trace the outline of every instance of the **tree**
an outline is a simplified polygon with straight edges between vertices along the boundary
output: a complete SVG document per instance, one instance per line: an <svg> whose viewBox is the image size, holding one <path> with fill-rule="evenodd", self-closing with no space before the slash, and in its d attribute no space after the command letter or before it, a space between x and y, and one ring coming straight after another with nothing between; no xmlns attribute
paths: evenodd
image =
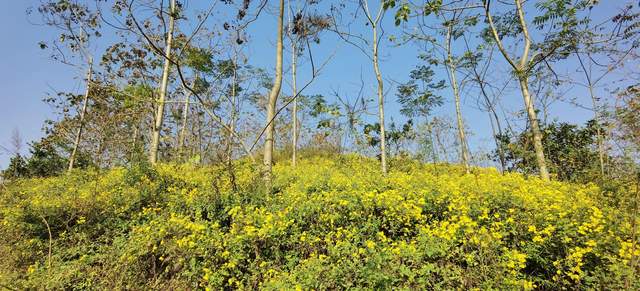
<svg viewBox="0 0 640 291"><path fill-rule="evenodd" d="M620 92L618 97L621 102L616 107L614 116L618 131L619 131L621 140L629 143L636 152L640 152L640 85L633 85Z"/></svg>
<svg viewBox="0 0 640 291"><path fill-rule="evenodd" d="M610 24L610 22L595 24L588 18L584 20L584 27L580 35L580 39L573 52L577 60L579 72L584 76L584 81L576 80L572 83L586 88L591 102L591 109L594 115L593 119L600 124L606 123L607 102L597 91L603 84L609 75L624 67L625 61L634 57L634 52L639 44L635 41L640 25L636 19L640 14L634 13L632 5L626 5L620 13L610 18L616 28L609 32L604 26ZM605 128L598 128L597 137L599 165L602 177L606 174L608 150L607 145L609 137ZM609 63L602 63L603 59Z"/></svg>
<svg viewBox="0 0 640 291"><path fill-rule="evenodd" d="M524 15L521 0L515 0L516 9L524 41L524 49L517 64L509 55L502 43L502 41L494 24L490 11L490 1L486 0L484 2L487 22L489 23L492 36L503 56L513 68L514 72L517 76L525 106L528 115L533 137L533 141L539 173L542 179L549 180L549 175L544 155L544 150L542 142L542 135L533 102L532 98L529 92L528 76L529 66L529 52L531 44L531 40Z"/></svg>
<svg viewBox="0 0 640 291"><path fill-rule="evenodd" d="M442 18L444 19L446 28L446 39L445 43L446 53L446 60L445 62L452 90L454 96L457 128L460 145L461 159L467 173L470 173L469 160L470 160L469 151L465 134L465 128L461 109L460 86L457 77L457 72L458 64L453 55L452 41L460 36L461 32L453 31L459 29L455 27L461 21L460 14L454 11L449 20L443 14Z"/></svg>
<svg viewBox="0 0 640 291"><path fill-rule="evenodd" d="M470 72L472 80L478 85L484 108L488 114L491 127L492 135L499 158L500 168L503 173L506 169L506 163L505 154L500 144L498 137L503 135L503 130L500 119L497 113L496 104L499 102L497 96L491 95L486 76L491 65L495 46L491 46L486 57L483 57L483 50L485 46L479 45L476 49L476 54L470 48L469 43L465 37L465 44L467 51L465 56L468 62L467 68ZM481 63L484 58L484 62L482 65Z"/></svg>
<svg viewBox="0 0 640 291"><path fill-rule="evenodd" d="M593 150L596 148L599 129L602 125L598 124L595 120L591 120L583 127L579 127L574 124L554 122L547 125L542 128L545 153L549 167L560 181L587 182L596 180L598 176L598 152ZM517 136L504 135L499 137L502 149L505 154L507 163L510 170L529 174L533 174L539 171L535 155L533 151L533 138L531 132L524 132Z"/></svg>
<svg viewBox="0 0 640 291"><path fill-rule="evenodd" d="M291 76L292 96L297 96L297 59L299 52L300 43L302 36L298 33L293 32L301 32L300 27L303 22L302 15L299 10L290 10L292 9L289 4L289 15L294 12L294 18L289 20L290 24L288 31L291 47L292 54L291 57ZM292 118L291 122L292 126L291 133L292 131L292 164L295 168L297 161L298 133L298 100L293 100L292 111Z"/></svg>
<svg viewBox="0 0 640 291"><path fill-rule="evenodd" d="M381 171L386 174L387 172L387 158L384 109L384 83L379 63L379 49L382 37L379 33L382 24L382 20L388 9L394 7L395 1L380 0L377 11L373 14L369 7L369 1L363 0L358 0L358 11L353 15L357 15L359 11L362 11L366 19L366 25L370 27L371 33L371 40L367 41L365 37L344 32L337 28L337 20L341 15L338 7L332 6L333 20L333 31L337 33L344 41L356 47L366 55L372 63L377 84L377 93L378 121L376 126L379 128L381 142L379 143L380 153ZM355 43L351 38L358 39Z"/></svg>
<svg viewBox="0 0 640 291"><path fill-rule="evenodd" d="M387 162L385 122L384 111L384 84L381 73L379 63L379 49L380 39L378 35L378 28L385 13L387 9L387 3L381 3L374 18L368 8L368 1L360 0L360 7L364 12L372 31L372 38L371 42L372 52L372 61L377 82L378 110L378 124L380 132L380 152L381 168L383 173L387 174Z"/></svg>
<svg viewBox="0 0 640 291"><path fill-rule="evenodd" d="M67 49L72 53L78 55L82 62L87 62L86 79L86 87L80 111L76 132L68 162L68 170L72 170L74 167L85 124L85 117L89 103L93 65L93 58L88 48L88 43L91 37L101 37L100 28L101 24L99 14L97 11L90 9L88 5L79 3L75 1L64 0L62 1L48 1L44 2L38 7L38 11L46 25L54 27L61 32L59 39L51 43L55 48L52 57L68 65L77 66L69 57L67 57L61 48L61 44L66 44ZM43 49L48 46L44 41L39 44Z"/></svg>
<svg viewBox="0 0 640 291"><path fill-rule="evenodd" d="M284 1L280 0L276 32L277 30L275 76L274 82L270 92L267 107L267 112L265 125L266 129L266 133L264 147L264 155L263 159L264 169L264 177L266 181L270 181L273 162L273 156L275 132L275 127L274 122L276 115L276 111L277 99L280 93L282 81L283 61L283 29L284 7Z"/></svg>
<svg viewBox="0 0 640 291"><path fill-rule="evenodd" d="M524 102L533 139L533 143L538 171L542 179L549 180L549 172L547 168L541 130L533 98L529 90L529 78L533 69L540 63L548 64L549 59L566 57L568 49L572 48L575 44L578 20L577 11L589 7L590 1L576 0L578 1L548 0L542 1L536 4L541 13L534 18L533 23L539 30L550 28L544 33L545 41L537 44L533 42L529 26L525 17L525 8L521 0L514 0L515 16L508 14L499 17L497 24L492 13L490 0L483 0L486 21L488 25L488 34L497 47L504 58L510 66L517 79ZM522 38L522 51L518 59L511 57L504 43L504 37L518 37ZM532 47L535 52L531 57Z"/></svg>
<svg viewBox="0 0 640 291"><path fill-rule="evenodd" d="M297 151L299 135L298 106L298 98L295 97L298 95L297 80L298 57L303 55L301 53L308 44L310 39L313 39L316 43L320 42L319 33L328 27L329 23L326 17L321 16L307 12L309 5L317 3L314 1L308 1L304 0L301 7L292 8L289 2L289 9L290 13L289 26L287 30L287 34L290 40L291 50L291 74L292 98L291 126L292 138L292 165L295 167L297 159ZM291 18L291 13L294 16Z"/></svg>
<svg viewBox="0 0 640 291"><path fill-rule="evenodd" d="M7 180L11 180L19 178L28 177L29 172L27 166L27 162L23 156L19 153L17 153L10 159L8 167L2 172L2 178Z"/></svg>
<svg viewBox="0 0 640 291"><path fill-rule="evenodd" d="M443 102L442 96L437 93L444 88L444 79L437 82L433 80L435 73L431 67L431 58L427 55L422 55L420 58L428 64L426 65L420 65L410 72L410 81L399 85L396 96L401 106L400 112L407 117L411 119L416 118L421 119L427 130L426 137L426 146L430 149L433 161L434 162L438 161L433 135L431 115L433 111L436 107L442 106Z"/></svg>
<svg viewBox="0 0 640 291"><path fill-rule="evenodd" d="M149 159L152 164L156 164L158 157L158 151L160 140L160 133L162 129L164 118L165 102L167 94L167 87L168 87L171 62L170 60L173 41L173 37L175 22L179 17L179 12L176 8L176 0L170 0L169 17L169 26L166 37L164 54L165 58L162 74L159 94L157 102L158 104L154 125L152 129L152 139L149 152Z"/></svg>
<svg viewBox="0 0 640 291"><path fill-rule="evenodd" d="M405 31L408 40L412 40L424 47L426 53L433 55L430 59L432 65L442 64L445 69L452 92L456 115L457 135L459 143L460 160L468 174L470 171L470 162L471 158L467 141L461 103L461 96L467 76L460 77L458 73L467 63L466 54L460 57L456 55L454 43L464 38L471 28L477 24L477 15L467 12L476 6L467 6L468 2L460 1L453 1L446 3L439 1L426 1L421 4L413 4L403 3L397 11L395 17L397 25L412 18L417 20L417 28ZM434 16L437 20L435 25L430 20L429 16ZM416 11L416 15L411 15L412 11ZM441 54L439 59L434 55Z"/></svg>

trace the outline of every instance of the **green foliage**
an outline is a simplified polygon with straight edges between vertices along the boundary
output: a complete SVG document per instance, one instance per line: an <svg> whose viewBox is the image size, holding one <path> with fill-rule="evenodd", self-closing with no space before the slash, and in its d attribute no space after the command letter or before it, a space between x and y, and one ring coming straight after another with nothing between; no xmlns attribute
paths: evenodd
<svg viewBox="0 0 640 291"><path fill-rule="evenodd" d="M213 53L208 50L200 48L194 47L188 47L185 51L185 65L190 67L197 71L205 73L212 73L215 66L212 61ZM222 72L223 75L227 75L229 73Z"/></svg>
<svg viewBox="0 0 640 291"><path fill-rule="evenodd" d="M21 157L17 156L16 165L15 173L19 173L20 175L15 177L45 177L57 175L64 171L68 162L66 158L62 157L58 152L52 143L45 140L39 142L35 142L30 145L30 157L25 160Z"/></svg>
<svg viewBox="0 0 640 291"><path fill-rule="evenodd" d="M321 129L325 131L324 134L328 135L331 131L335 130L338 125L337 122L337 117L341 116L340 107L336 104L327 102L325 97L321 95L312 95L308 96L297 96L302 97L300 101L304 110L305 107L308 107L310 116L317 120L317 129Z"/></svg>
<svg viewBox="0 0 640 291"><path fill-rule="evenodd" d="M640 254L632 229L638 217L623 215L598 187L528 179L519 174L501 175L492 169L474 169L472 174L465 174L461 166L425 165L409 160L392 160L392 172L382 177L374 160L356 156L302 159L295 169L285 163L275 165L273 187L269 192L260 185L258 171L243 160L234 164L234 175L228 175L227 166L200 168L188 164L151 166L143 164L130 169L118 168L107 171L86 171L45 179L19 180L0 192L0 284L15 289L356 289L544 289L638 289L640 285L632 264Z"/></svg>
<svg viewBox="0 0 640 291"><path fill-rule="evenodd" d="M629 3L621 10L621 12L612 18L613 22L620 27L619 35L626 41L630 41L634 47L640 46L640 41L637 36L640 35L640 14L637 10L637 8L640 4L636 5Z"/></svg>
<svg viewBox="0 0 640 291"><path fill-rule="evenodd" d="M72 52L80 52L85 49L88 42L93 38L97 38L101 37L101 20L100 13L91 9L89 6L84 3L66 0L47 0L42 2L37 6L37 10L45 24L53 26L59 29L59 34L56 41L52 43L54 48L52 58L67 61L65 55L59 50L65 46ZM41 50L50 47L46 42L42 41L38 43ZM29 14L33 13L32 8L26 12Z"/></svg>
<svg viewBox="0 0 640 291"><path fill-rule="evenodd" d="M68 159L59 152L64 149L56 142L55 138L50 136L30 144L30 152L29 156L24 157L18 153L11 158L9 166L2 172L2 176L7 179L42 177L48 177L58 175L67 169ZM77 161L76 166L79 168L85 168L91 164L91 159L81 152L77 155Z"/></svg>
<svg viewBox="0 0 640 291"><path fill-rule="evenodd" d="M398 9L396 12L395 17L395 24L396 26L400 25L404 20L404 22L408 21L409 17L411 11L409 6L407 3L403 3Z"/></svg>
<svg viewBox="0 0 640 291"><path fill-rule="evenodd" d="M630 86L620 93L620 98L623 103L615 107L615 113L618 126L623 136L623 139L635 145L636 150L640 151L640 115L637 113L640 112L640 85L633 85L635 86Z"/></svg>
<svg viewBox="0 0 640 291"><path fill-rule="evenodd" d="M10 159L9 166L2 173L2 178L11 180L22 177L27 177L28 175L27 161L25 159L20 153L18 153Z"/></svg>
<svg viewBox="0 0 640 291"><path fill-rule="evenodd" d="M396 95L401 106L400 112L407 117L419 117L428 118L434 108L441 106L443 102L442 96L438 95L438 91L444 88L444 79L437 82L433 80L435 73L430 65L420 65L410 72L410 80L398 86L398 91ZM425 61L430 63L431 59L426 58Z"/></svg>
<svg viewBox="0 0 640 291"><path fill-rule="evenodd" d="M409 119L400 128L393 120L388 126L385 131L386 148L390 151L392 156L400 154L409 154L403 150L405 144L415 139L416 135L413 124L413 120ZM367 142L370 147L377 148L381 141L380 128L380 123L374 123L370 124L366 124L363 128L363 132Z"/></svg>
<svg viewBox="0 0 640 291"><path fill-rule="evenodd" d="M594 120L587 122L586 126L582 128L572 124L555 122L545 125L541 128L543 135L543 143L545 147L545 156L550 170L559 179L565 181L572 181L589 182L597 178L599 169L596 147L597 134L599 125ZM534 175L538 171L533 148L533 141L531 133L527 131L516 137L507 134L498 137L505 155L510 170ZM498 154L496 149L495 157L497 160Z"/></svg>

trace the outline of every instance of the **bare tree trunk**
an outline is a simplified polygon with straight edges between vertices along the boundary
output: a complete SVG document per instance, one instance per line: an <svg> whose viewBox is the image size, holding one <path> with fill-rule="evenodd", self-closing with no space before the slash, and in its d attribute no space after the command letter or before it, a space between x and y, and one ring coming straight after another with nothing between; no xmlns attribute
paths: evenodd
<svg viewBox="0 0 640 291"><path fill-rule="evenodd" d="M380 134L381 171L385 174L387 173L386 148L385 120L384 117L384 85L379 66L378 53L378 42L377 27L377 23L371 23L373 32L373 62L374 70L376 75L377 83L378 105L379 114Z"/></svg>
<svg viewBox="0 0 640 291"><path fill-rule="evenodd" d="M433 136L433 130L431 122L430 123L427 119L427 128L432 155L433 161L434 164L439 162L439 160L436 145Z"/></svg>
<svg viewBox="0 0 640 291"><path fill-rule="evenodd" d="M542 133L540 129L535 110L533 102L529 93L528 86L528 81L524 78L520 78L519 82L524 100L532 132L535 154L540 175L543 180L549 180L549 174L547 168L544 154L544 150L542 142Z"/></svg>
<svg viewBox="0 0 640 291"><path fill-rule="evenodd" d="M273 160L274 139L275 123L275 116L277 99L280 92L282 80L283 54L283 27L284 5L284 0L279 0L279 12L277 28L276 58L275 77L274 83L269 95L268 105L267 106L266 129L266 134L263 160L264 168L264 178L270 185Z"/></svg>
<svg viewBox="0 0 640 291"><path fill-rule="evenodd" d="M479 74L475 70L474 66L474 71L476 75L481 91L487 105L487 110L489 117L491 127L494 141L496 145L496 149L498 152L501 168L501 172L504 173L506 169L506 160L504 150L499 141L497 135L502 136L502 127L499 118L491 101L488 95L484 86L484 81L479 78ZM493 120L495 119L496 124L494 126Z"/></svg>
<svg viewBox="0 0 640 291"><path fill-rule="evenodd" d="M199 160L202 161L202 158L204 154L203 135L203 123L205 122L204 117L204 116L199 114L197 117L197 121L198 139L198 146L197 153L198 151Z"/></svg>
<svg viewBox="0 0 640 291"><path fill-rule="evenodd" d="M497 137L498 133L496 131L496 127L500 128L499 124L499 120L497 123L497 127L496 124L495 126L493 121L494 119L492 115L490 110L489 109L488 114L488 115L491 127L492 134L494 141L496 145L496 150L498 151L500 163L500 173L504 173L505 169L505 165L504 152L500 143Z"/></svg>
<svg viewBox="0 0 640 291"><path fill-rule="evenodd" d="M84 126L85 117L88 105L92 75L92 65L93 61L92 58L89 58L89 63L87 75L87 82L85 94L84 96L82 108L80 113L80 117L78 130L75 139L73 147L72 152L69 158L68 171L72 170L74 166L77 153L80 142Z"/></svg>
<svg viewBox="0 0 640 291"><path fill-rule="evenodd" d="M484 77L479 73L476 62L472 62L471 67L475 80L479 84L480 91L485 101L492 131L493 137L499 157L501 169L501 173L504 173L506 169L506 160L504 150L499 141L497 135L501 136L503 135L502 128L500 121L495 109L494 105L489 96L485 87ZM492 58L493 53L493 49L492 47L489 57L488 65ZM465 39L465 43L468 50L469 48L466 38ZM494 126L493 120L495 119L496 124ZM486 68L482 70L486 73Z"/></svg>
<svg viewBox="0 0 640 291"><path fill-rule="evenodd" d="M597 83L597 80L594 82L591 77L590 70L588 71L581 58L579 53L576 49L576 55L578 59L586 78L589 92L591 99L594 112L594 118L598 125L596 135L597 133L597 142L599 157L599 162L601 174L603 177L605 173L605 155L604 136L600 127L602 125L598 103L597 98L594 91L594 83Z"/></svg>
<svg viewBox="0 0 640 291"><path fill-rule="evenodd" d="M601 174L604 178L605 172L605 153L604 136L601 128L602 124L596 96L593 90L593 85L589 83L589 92L591 97L594 110L594 117L597 123L598 123L596 135L597 135L597 142L599 157L599 162Z"/></svg>
<svg viewBox="0 0 640 291"><path fill-rule="evenodd" d="M137 152L136 150L139 131L138 126L137 123L134 127L133 137L132 140L131 147L130 158L129 156L130 161L133 161Z"/></svg>
<svg viewBox="0 0 640 291"><path fill-rule="evenodd" d="M298 133L297 122L298 124L297 115L297 98L293 100L292 117L292 166L294 167L296 166L298 137ZM297 77L296 73L297 67L297 50L296 41L292 38L292 73L292 96L294 99L297 95L297 86L296 88Z"/></svg>
<svg viewBox="0 0 640 291"><path fill-rule="evenodd" d="M458 136L460 141L461 155L462 162L465 168L466 173L470 173L470 169L469 162L470 158L467 145L464 127L464 124L461 111L460 100L459 92L457 86L453 82L456 113L457 124L458 132ZM453 75L452 78L455 83L455 78Z"/></svg>
<svg viewBox="0 0 640 291"><path fill-rule="evenodd" d="M484 87L484 83L481 79L479 82L482 94L487 104L489 117L494 141L495 142L497 151L498 151L501 168L501 172L504 173L506 169L506 160L504 150L499 141L497 135L502 136L502 127L498 116L493 105L488 96ZM493 122L494 118L496 123L495 127Z"/></svg>
<svg viewBox="0 0 640 291"><path fill-rule="evenodd" d="M191 93L185 90L185 96L183 112L182 117L181 128L179 136L178 147L179 157L182 158L183 156L183 152L185 144L187 129L188 118L190 106L190 101Z"/></svg>
<svg viewBox="0 0 640 291"><path fill-rule="evenodd" d="M160 140L160 135L162 128L164 116L164 110L168 84L169 80L170 67L171 63L170 60L172 46L176 7L176 0L171 0L170 4L169 27L167 35L165 50L165 58L161 82L158 104L152 136L152 143L150 148L149 159L152 164L156 163L158 159L158 152Z"/></svg>
<svg viewBox="0 0 640 291"><path fill-rule="evenodd" d="M470 173L469 160L470 159L465 135L464 123L461 111L460 96L459 89L456 76L454 60L451 51L451 42L452 26L449 24L447 32L447 67L449 71L450 80L454 96L455 102L456 116L458 131L458 135L460 142L460 147L461 159L463 164L465 168L466 173Z"/></svg>
<svg viewBox="0 0 640 291"><path fill-rule="evenodd" d="M435 141L436 139L437 144L443 152L444 160L447 163L449 163L449 156L447 150L447 149L444 145L441 138L441 129L437 129L434 131L435 137Z"/></svg>
<svg viewBox="0 0 640 291"><path fill-rule="evenodd" d="M237 80L237 56L238 54L237 49L234 44L234 64L233 68L234 68L232 80L231 95L231 118L229 126L227 141L227 162L229 166L231 166L233 157L233 132L235 132L235 128L237 120L237 104L236 106L237 100L236 94Z"/></svg>

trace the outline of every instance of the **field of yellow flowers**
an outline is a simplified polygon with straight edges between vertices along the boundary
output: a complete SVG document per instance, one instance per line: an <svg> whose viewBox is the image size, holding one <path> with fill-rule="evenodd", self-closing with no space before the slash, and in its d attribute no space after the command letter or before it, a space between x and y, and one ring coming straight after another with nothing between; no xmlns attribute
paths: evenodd
<svg viewBox="0 0 640 291"><path fill-rule="evenodd" d="M619 193L603 190L595 186L548 182L518 174L501 174L493 169L474 169L470 175L457 166L424 164L409 160L395 161L389 174L382 177L375 160L357 156L340 156L332 159L312 158L301 161L295 169L284 163L275 165L273 187L265 189L255 168L243 161L230 166L211 167L165 164L156 167L140 166L102 171L80 171L52 178L15 181L0 191L0 288L23 289L299 289L496 289L519 290L542 289L640 289L638 266L640 247L636 233L637 215L623 210L627 202L616 198Z"/></svg>

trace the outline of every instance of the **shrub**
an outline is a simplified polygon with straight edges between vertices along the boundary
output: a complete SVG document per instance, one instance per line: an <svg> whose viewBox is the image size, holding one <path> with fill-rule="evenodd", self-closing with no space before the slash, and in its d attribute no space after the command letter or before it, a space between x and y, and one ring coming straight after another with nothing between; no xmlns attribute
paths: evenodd
<svg viewBox="0 0 640 291"><path fill-rule="evenodd" d="M640 256L637 237L632 236L636 215L622 215L597 186L544 181L515 174L502 175L492 169L474 169L470 175L455 166L401 162L386 176L381 175L374 160L357 156L339 156L332 159L318 157L301 160L295 169L285 162L275 166L273 188L269 191L260 186L258 171L246 162L235 163L233 180L226 168L163 164L156 167L120 168L107 171L79 171L57 177L14 181L0 195L1 243L0 284L17 289L147 289L256 289L391 289L639 289L640 285L634 265Z"/></svg>

